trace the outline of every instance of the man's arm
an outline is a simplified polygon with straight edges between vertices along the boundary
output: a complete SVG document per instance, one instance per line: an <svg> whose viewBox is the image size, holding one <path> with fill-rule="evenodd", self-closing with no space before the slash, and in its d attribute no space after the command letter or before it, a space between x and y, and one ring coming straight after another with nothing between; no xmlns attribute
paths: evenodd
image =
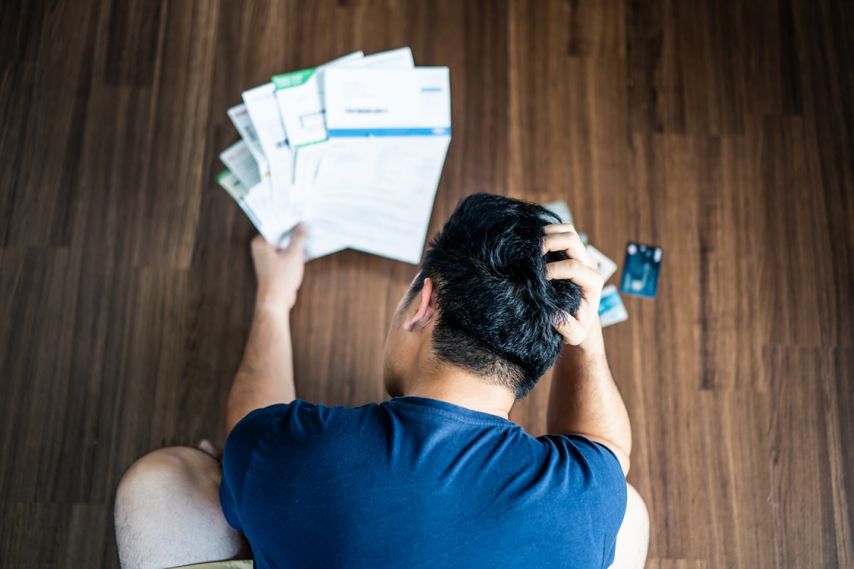
<svg viewBox="0 0 854 569"><path fill-rule="evenodd" d="M252 256L258 283L253 320L242 360L232 385L227 402L226 417L227 434L244 417L253 410L277 403L290 403L295 397L292 350L289 316L302 280L304 264L303 249L305 237L305 228L299 227L294 231L289 247L280 250L257 236L252 243Z"/></svg>
<svg viewBox="0 0 854 569"><path fill-rule="evenodd" d="M583 435L606 446L616 454L624 473L628 473L631 448L631 429L627 411L610 371L605 354L601 328L598 318L587 339L579 346L565 345L555 367L552 381L547 418L547 428L550 433L573 433Z"/></svg>
<svg viewBox="0 0 854 569"><path fill-rule="evenodd" d="M547 277L551 279L570 279L580 287L582 295L581 306L575 315L556 325L566 342L554 370L547 417L547 428L550 433L579 434L604 445L615 453L625 474L629 470L631 446L631 429L626 407L614 382L607 362L598 311L603 281L592 259L572 226L566 225L552 225L545 228L544 251L565 251L571 259L547 264Z"/></svg>

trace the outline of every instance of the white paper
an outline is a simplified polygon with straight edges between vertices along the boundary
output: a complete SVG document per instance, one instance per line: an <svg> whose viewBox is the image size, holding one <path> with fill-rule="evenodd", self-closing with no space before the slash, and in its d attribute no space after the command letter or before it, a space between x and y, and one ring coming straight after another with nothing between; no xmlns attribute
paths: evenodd
<svg viewBox="0 0 854 569"><path fill-rule="evenodd" d="M324 140L326 136L323 112L323 93L320 80L323 70L329 67L357 62L364 59L364 52L358 51L313 68L274 76L275 94L281 117L290 146L294 148Z"/></svg>
<svg viewBox="0 0 854 569"><path fill-rule="evenodd" d="M228 109L227 113L237 131L257 162L259 171L261 178L267 178L270 174L268 164L245 104L240 104Z"/></svg>
<svg viewBox="0 0 854 569"><path fill-rule="evenodd" d="M258 222L256 226L263 237L269 242L275 244L282 244L284 238L296 223L287 213L289 204L286 193L282 192L272 192L263 184L259 184L249 189L244 197L243 201L254 213Z"/></svg>
<svg viewBox="0 0 854 569"><path fill-rule="evenodd" d="M415 65L413 56L410 47L405 47L396 49L380 52L366 56L362 59L343 62L341 66L355 68L388 69L412 69Z"/></svg>
<svg viewBox="0 0 854 569"><path fill-rule="evenodd" d="M229 109L229 116L243 139L220 155L231 171L223 174L220 181L268 241L284 247L289 241L289 233L298 218L307 224L306 256L310 259L350 247L411 263L419 263L450 136L450 94L447 68L415 68L410 48L402 48L365 57L360 51L314 69L292 74L294 81L279 81L284 87L277 92L273 82L243 92L244 104ZM258 165L258 174L252 176L252 157Z"/></svg>
<svg viewBox="0 0 854 569"><path fill-rule="evenodd" d="M317 172L325 150L325 144L314 144L301 147L295 149L295 160L294 183L292 190L291 210L293 215L300 219L304 219L307 200L314 187Z"/></svg>
<svg viewBox="0 0 854 569"><path fill-rule="evenodd" d="M256 228L260 233L261 227L261 223L254 212L245 200L248 190L231 171L226 170L221 172L217 175L217 181L222 188L230 195L244 212Z"/></svg>
<svg viewBox="0 0 854 569"><path fill-rule="evenodd" d="M287 193L293 181L293 158L291 150L288 144L276 101L273 83L268 83L243 92L243 99L270 169L270 188L273 193Z"/></svg>
<svg viewBox="0 0 854 569"><path fill-rule="evenodd" d="M243 187L249 188L259 183L261 178L257 162L250 151L248 146L242 139L222 152L219 157L223 163L233 175L237 177Z"/></svg>
<svg viewBox="0 0 854 569"><path fill-rule="evenodd" d="M392 129L402 136L423 135L449 135L451 122L449 75L447 67L421 67L407 70L331 68L325 73L327 122L330 136L359 136L358 130L370 131L363 136L389 136Z"/></svg>
<svg viewBox="0 0 854 569"><path fill-rule="evenodd" d="M324 86L323 75L327 69L337 67L368 68L414 68L414 62L410 48L406 47L363 57L362 51L351 54L315 68L274 76L273 81L276 86L276 96L280 112L290 146L296 148L326 140L327 136L324 114Z"/></svg>
<svg viewBox="0 0 854 569"><path fill-rule="evenodd" d="M352 248L415 264L420 261L434 199L450 138L450 99L448 68L419 68L408 70L389 70L330 68L325 73L327 121L330 138L326 145L309 202L307 218L310 225L322 226L341 234Z"/></svg>

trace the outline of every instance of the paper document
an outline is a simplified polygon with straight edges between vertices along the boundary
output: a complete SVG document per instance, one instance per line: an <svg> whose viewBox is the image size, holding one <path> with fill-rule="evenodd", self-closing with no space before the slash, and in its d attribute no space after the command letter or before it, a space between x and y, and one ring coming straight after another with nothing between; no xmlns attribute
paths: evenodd
<svg viewBox="0 0 854 569"><path fill-rule="evenodd" d="M269 165L271 174L270 187L273 192L286 192L292 183L293 169L293 158L291 150L288 144L276 101L273 83L268 83L243 92L243 98L263 152Z"/></svg>
<svg viewBox="0 0 854 569"><path fill-rule="evenodd" d="M220 155L220 159L228 169L240 182L243 187L249 188L259 183L261 178L257 162L249 150L248 146L245 142L241 140L225 150Z"/></svg>
<svg viewBox="0 0 854 569"><path fill-rule="evenodd" d="M261 224L250 207L246 204L245 199L248 192L247 188L243 186L235 175L228 170L224 170L217 175L217 181L237 203L260 233Z"/></svg>
<svg viewBox="0 0 854 569"><path fill-rule="evenodd" d="M307 214L308 221L337 227L352 248L415 264L420 261L434 199L450 138L450 90L448 68L422 68L394 70L329 68L325 74L327 122L329 137L317 175Z"/></svg>
<svg viewBox="0 0 854 569"><path fill-rule="evenodd" d="M241 138L246 144L258 164L260 176L263 178L269 177L269 169L266 158L262 149L257 135L245 104L241 104L228 109L227 113Z"/></svg>
<svg viewBox="0 0 854 569"><path fill-rule="evenodd" d="M301 220L307 225L306 255L310 260L348 247L411 263L420 262L435 196L451 136L450 86L448 68L416 68L411 50L407 47L366 56L360 51L310 69L273 76L271 82L242 92L243 103L227 111L241 139L219 155L228 169L217 178L267 241L284 246L294 225Z"/></svg>
<svg viewBox="0 0 854 569"><path fill-rule="evenodd" d="M363 57L361 51L317 67L274 76L273 81L276 88L276 96L289 144L294 148L323 141L327 138L324 113L324 96L323 77L325 70L336 67L381 68L411 68L415 66L411 51L408 47Z"/></svg>
<svg viewBox="0 0 854 569"><path fill-rule="evenodd" d="M405 47L397 49L391 50L370 55L358 60L341 62L343 67L351 67L379 69L412 69L415 65L413 56L410 47Z"/></svg>

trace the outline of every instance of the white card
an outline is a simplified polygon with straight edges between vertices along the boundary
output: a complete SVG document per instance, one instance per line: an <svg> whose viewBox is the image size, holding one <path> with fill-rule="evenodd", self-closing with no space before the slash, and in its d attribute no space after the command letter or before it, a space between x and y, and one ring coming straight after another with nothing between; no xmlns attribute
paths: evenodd
<svg viewBox="0 0 854 569"><path fill-rule="evenodd" d="M559 217L562 223L573 224L573 217L567 204L562 201L557 201L544 204L542 206Z"/></svg>
<svg viewBox="0 0 854 569"><path fill-rule="evenodd" d="M628 319L628 314L615 286L609 285L603 288L599 309L599 316L602 327L606 327L626 320Z"/></svg>
<svg viewBox="0 0 854 569"><path fill-rule="evenodd" d="M606 281L616 272L617 268L616 263L602 253L591 244L587 244L587 249L590 254L597 263L599 271L602 276L604 281Z"/></svg>

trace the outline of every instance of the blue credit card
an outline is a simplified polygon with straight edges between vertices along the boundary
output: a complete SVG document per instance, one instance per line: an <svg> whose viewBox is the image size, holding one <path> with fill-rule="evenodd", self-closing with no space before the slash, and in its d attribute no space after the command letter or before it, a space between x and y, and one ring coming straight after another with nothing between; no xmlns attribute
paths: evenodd
<svg viewBox="0 0 854 569"><path fill-rule="evenodd" d="M627 242L626 252L621 283L621 289L622 293L653 299L656 295L663 250L659 247L632 242Z"/></svg>

